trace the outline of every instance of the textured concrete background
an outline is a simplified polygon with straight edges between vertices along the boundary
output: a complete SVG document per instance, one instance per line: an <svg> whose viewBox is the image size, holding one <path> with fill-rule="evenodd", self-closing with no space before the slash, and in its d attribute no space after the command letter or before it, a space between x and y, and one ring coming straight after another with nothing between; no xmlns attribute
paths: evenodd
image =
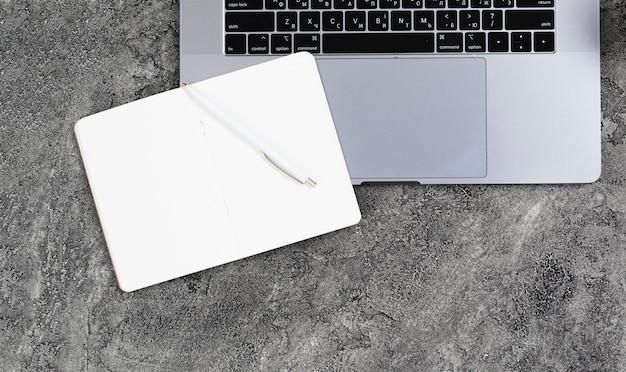
<svg viewBox="0 0 626 372"><path fill-rule="evenodd" d="M409 370L544 371L625 371L626 365L626 8L622 0L602 0L603 177L591 185L519 186L422 186L404 185L356 187L364 219L358 226L129 294L117 288L73 133L73 124L80 117L178 86L178 2L165 1L23 1L1 0L0 13L0 370L173 370L288 370L405 371Z"/></svg>

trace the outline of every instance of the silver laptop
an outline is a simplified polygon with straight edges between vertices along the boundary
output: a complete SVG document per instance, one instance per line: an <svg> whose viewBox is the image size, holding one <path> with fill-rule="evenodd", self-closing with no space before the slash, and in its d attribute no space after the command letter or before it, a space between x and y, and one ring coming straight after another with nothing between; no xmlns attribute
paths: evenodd
<svg viewBox="0 0 626 372"><path fill-rule="evenodd" d="M599 0L181 0L181 81L191 83L295 52L310 52L315 56L353 183L376 182L462 183L575 183L592 182L600 176L601 165L600 132L601 118L600 97Z"/></svg>

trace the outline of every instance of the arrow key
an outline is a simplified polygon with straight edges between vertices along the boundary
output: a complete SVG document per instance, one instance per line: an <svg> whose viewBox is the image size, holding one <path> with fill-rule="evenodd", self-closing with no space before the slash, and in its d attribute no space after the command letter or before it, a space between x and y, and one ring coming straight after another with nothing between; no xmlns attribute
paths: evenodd
<svg viewBox="0 0 626 372"><path fill-rule="evenodd" d="M553 32L536 32L534 35L534 50L537 52L555 52L555 38Z"/></svg>

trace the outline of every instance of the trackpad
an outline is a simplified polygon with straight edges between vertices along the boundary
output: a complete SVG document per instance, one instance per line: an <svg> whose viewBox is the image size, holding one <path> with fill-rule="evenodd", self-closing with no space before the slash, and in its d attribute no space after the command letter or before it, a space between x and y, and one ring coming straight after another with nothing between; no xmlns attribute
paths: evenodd
<svg viewBox="0 0 626 372"><path fill-rule="evenodd" d="M486 115L486 83L485 60L481 58L460 58L438 59L416 58L357 58L351 59L318 59L318 65L351 177L355 181L386 181L417 180L421 178L446 178L485 177L487 172Z"/></svg>

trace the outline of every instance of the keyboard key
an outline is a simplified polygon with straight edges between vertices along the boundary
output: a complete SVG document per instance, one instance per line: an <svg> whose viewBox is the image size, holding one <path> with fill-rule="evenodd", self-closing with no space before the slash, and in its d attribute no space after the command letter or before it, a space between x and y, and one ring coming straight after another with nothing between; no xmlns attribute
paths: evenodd
<svg viewBox="0 0 626 372"><path fill-rule="evenodd" d="M292 34L271 34L271 53L276 54L288 54L292 53Z"/></svg>
<svg viewBox="0 0 626 372"><path fill-rule="evenodd" d="M331 33L323 35L323 53L430 53L434 52L434 34L430 33Z"/></svg>
<svg viewBox="0 0 626 372"><path fill-rule="evenodd" d="M427 31L434 30L434 11L414 11L414 30L422 31L429 30Z"/></svg>
<svg viewBox="0 0 626 372"><path fill-rule="evenodd" d="M354 1L356 0L334 0L334 8L337 9L353 9L354 7Z"/></svg>
<svg viewBox="0 0 626 372"><path fill-rule="evenodd" d="M507 30L531 30L554 29L554 10L512 10L506 12L506 16L505 24Z"/></svg>
<svg viewBox="0 0 626 372"><path fill-rule="evenodd" d="M320 12L300 12L300 31L320 31Z"/></svg>
<svg viewBox="0 0 626 372"><path fill-rule="evenodd" d="M412 26L411 23L411 11L391 11L391 29L395 31L410 31Z"/></svg>
<svg viewBox="0 0 626 372"><path fill-rule="evenodd" d="M508 52L509 42L509 34L506 32L491 32L488 36L488 48L489 52Z"/></svg>
<svg viewBox="0 0 626 372"><path fill-rule="evenodd" d="M345 13L345 29L348 31L366 31L366 11L350 11Z"/></svg>
<svg viewBox="0 0 626 372"><path fill-rule="evenodd" d="M294 41L294 48L295 52L299 52L306 51L312 53L320 53L320 38L319 34L296 34Z"/></svg>
<svg viewBox="0 0 626 372"><path fill-rule="evenodd" d="M377 0L357 0L357 2L356 4L358 9L373 9L377 8Z"/></svg>
<svg viewBox="0 0 626 372"><path fill-rule="evenodd" d="M499 8L512 8L514 5L514 0L493 0L494 6L494 7Z"/></svg>
<svg viewBox="0 0 626 372"><path fill-rule="evenodd" d="M311 8L314 9L330 9L331 7L331 0L311 0Z"/></svg>
<svg viewBox="0 0 626 372"><path fill-rule="evenodd" d="M289 31L293 32L297 31L297 20L298 16L296 12L277 12L277 31Z"/></svg>
<svg viewBox="0 0 626 372"><path fill-rule="evenodd" d="M388 11L372 11L368 13L368 31L384 31L388 30L389 26Z"/></svg>
<svg viewBox="0 0 626 372"><path fill-rule="evenodd" d="M226 23L225 27L227 32L253 32L274 31L274 13L270 12L227 12L225 17Z"/></svg>
<svg viewBox="0 0 626 372"><path fill-rule="evenodd" d="M483 11L483 16L482 20L483 24L483 29L488 30L499 30L503 29L503 13L499 9L495 11Z"/></svg>
<svg viewBox="0 0 626 372"><path fill-rule="evenodd" d="M249 34L248 37L248 53L253 54L269 54L269 34Z"/></svg>
<svg viewBox="0 0 626 372"><path fill-rule="evenodd" d="M400 0L379 0L379 4L380 8L386 9L399 8L400 6Z"/></svg>
<svg viewBox="0 0 626 372"><path fill-rule="evenodd" d="M248 9L252 10L259 9L263 9L263 0L226 0L226 10L241 10Z"/></svg>
<svg viewBox="0 0 626 372"><path fill-rule="evenodd" d="M228 34L225 38L225 54L246 54L246 35L242 34Z"/></svg>
<svg viewBox="0 0 626 372"><path fill-rule="evenodd" d="M534 8L547 7L554 7L554 0L517 0L517 7L520 8L530 7Z"/></svg>
<svg viewBox="0 0 626 372"><path fill-rule="evenodd" d="M402 7L405 8L422 8L423 4L423 0L403 0L402 3Z"/></svg>
<svg viewBox="0 0 626 372"><path fill-rule="evenodd" d="M532 48L532 36L530 32L512 32L511 35L511 52L531 52Z"/></svg>
<svg viewBox="0 0 626 372"><path fill-rule="evenodd" d="M468 1L470 0L448 0L448 7L451 8L466 8L469 6Z"/></svg>
<svg viewBox="0 0 626 372"><path fill-rule="evenodd" d="M286 7L286 0L265 0L265 8L268 9L285 9Z"/></svg>
<svg viewBox="0 0 626 372"><path fill-rule="evenodd" d="M343 31L343 12L339 11L329 11L322 13L322 29L325 31Z"/></svg>
<svg viewBox="0 0 626 372"><path fill-rule="evenodd" d="M480 30L480 11L476 10L471 10L469 11L461 11L459 17L460 17L459 24L461 30Z"/></svg>
<svg viewBox="0 0 626 372"><path fill-rule="evenodd" d="M310 0L288 0L288 8L291 9L308 9L309 1Z"/></svg>
<svg viewBox="0 0 626 372"><path fill-rule="evenodd" d="M486 52L486 38L485 33L481 32L466 32L465 35L465 51L470 53L477 52Z"/></svg>
<svg viewBox="0 0 626 372"><path fill-rule="evenodd" d="M534 51L539 52L555 52L554 37L554 32L534 32Z"/></svg>
<svg viewBox="0 0 626 372"><path fill-rule="evenodd" d="M491 8L491 0L471 0L471 7L474 8Z"/></svg>
<svg viewBox="0 0 626 372"><path fill-rule="evenodd" d="M445 0L425 0L425 4L426 8L445 8Z"/></svg>
<svg viewBox="0 0 626 372"><path fill-rule="evenodd" d="M457 27L457 11L437 11L437 30L455 30Z"/></svg>
<svg viewBox="0 0 626 372"><path fill-rule="evenodd" d="M437 33L437 52L459 52L463 51L463 33Z"/></svg>

